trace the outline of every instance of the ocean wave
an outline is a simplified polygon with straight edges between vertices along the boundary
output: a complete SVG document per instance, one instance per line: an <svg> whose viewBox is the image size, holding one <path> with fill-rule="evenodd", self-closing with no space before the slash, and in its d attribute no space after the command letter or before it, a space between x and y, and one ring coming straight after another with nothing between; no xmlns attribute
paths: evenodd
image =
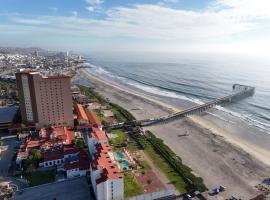
<svg viewBox="0 0 270 200"><path fill-rule="evenodd" d="M268 107L264 107L264 106L253 103L249 103L249 105L254 107L268 111L270 111L270 108Z"/></svg>
<svg viewBox="0 0 270 200"><path fill-rule="evenodd" d="M124 77L129 79L135 82L136 82L146 85L150 87L157 88L163 90L169 91L172 92L177 95L177 92L179 95L179 93L184 95L197 97L203 99L211 99L215 98L211 96L202 95L190 92L184 91L182 91L175 89L163 86L162 86L145 81L144 81L137 79L129 77L124 76ZM194 101L194 98L191 97L187 97L191 100ZM197 101L200 99L195 100ZM196 103L195 101L194 103Z"/></svg>
<svg viewBox="0 0 270 200"><path fill-rule="evenodd" d="M91 68L86 70L92 73L94 72L100 75L109 77L115 80L117 80L126 85L127 84L131 86L152 94L166 97L179 99L184 100L198 104L203 104L206 103L202 101L201 98L208 98L204 96L196 94L189 92L185 92L162 86L159 86L155 84L133 78L131 77L114 75L114 74L106 70L102 67L88 63ZM253 117L257 117L253 115L241 114L228 109L221 106L216 106L215 108L232 116L236 117L245 121L250 125L257 127L267 133L270 133L270 124L261 121ZM210 113L214 116L224 121L230 121L225 119L217 114ZM267 110L268 108L263 107L252 103L252 106ZM270 120L267 116L257 116L258 117L266 120ZM187 84L183 84L183 86L191 86ZM214 97L207 97L212 100ZM138 76L140 75L135 75ZM177 83L180 84L182 83Z"/></svg>
<svg viewBox="0 0 270 200"><path fill-rule="evenodd" d="M197 99L183 95L178 94L172 91L166 91L167 89L163 90L159 87L157 87L152 84L141 81L128 77L122 76L118 76L114 75L103 68L102 67L91 64L89 65L93 68L92 69L88 69L89 72L94 71L101 75L106 75L112 78L119 80L123 83L127 84L142 90L146 92L161 96L167 97L180 99L185 100L198 104L203 104L204 102L198 99Z"/></svg>
<svg viewBox="0 0 270 200"><path fill-rule="evenodd" d="M250 125L254 126L260 129L265 132L270 134L270 124L266 123L263 122L258 120L253 117L255 115L247 114L242 114L232 111L221 106L216 106L215 108L226 113L238 118L239 118L245 121Z"/></svg>
<svg viewBox="0 0 270 200"><path fill-rule="evenodd" d="M166 81L175 85L187 87L198 89L205 90L210 88L206 88L201 86L195 85L197 86L189 84L181 82L169 81L170 80ZM191 79L190 81L192 81Z"/></svg>
<svg viewBox="0 0 270 200"><path fill-rule="evenodd" d="M261 118L267 121L270 121L270 116L266 115L262 113L256 113L255 115L259 118Z"/></svg>

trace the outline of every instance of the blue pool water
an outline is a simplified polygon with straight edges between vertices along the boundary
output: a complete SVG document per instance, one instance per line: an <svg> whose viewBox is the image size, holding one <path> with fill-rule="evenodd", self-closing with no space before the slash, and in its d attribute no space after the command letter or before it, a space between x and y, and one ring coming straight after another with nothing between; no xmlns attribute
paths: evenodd
<svg viewBox="0 0 270 200"><path fill-rule="evenodd" d="M116 158L120 160L124 158L124 155L122 153L118 152L116 154Z"/></svg>
<svg viewBox="0 0 270 200"><path fill-rule="evenodd" d="M128 162L126 160L122 160L124 161L121 161L121 164L120 162L122 169L127 169L128 167Z"/></svg>

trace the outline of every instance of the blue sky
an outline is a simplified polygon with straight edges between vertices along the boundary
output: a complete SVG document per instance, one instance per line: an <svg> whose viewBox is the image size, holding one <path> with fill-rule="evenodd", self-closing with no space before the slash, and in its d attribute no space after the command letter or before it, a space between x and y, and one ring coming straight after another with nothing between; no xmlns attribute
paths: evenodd
<svg viewBox="0 0 270 200"><path fill-rule="evenodd" d="M44 1L34 0L0 0L0 45L9 46L38 46L49 49L72 50L84 52L99 51L123 51L194 52L214 52L218 51L234 53L268 53L270 44L270 0L264 0L142 0L48 0Z"/></svg>

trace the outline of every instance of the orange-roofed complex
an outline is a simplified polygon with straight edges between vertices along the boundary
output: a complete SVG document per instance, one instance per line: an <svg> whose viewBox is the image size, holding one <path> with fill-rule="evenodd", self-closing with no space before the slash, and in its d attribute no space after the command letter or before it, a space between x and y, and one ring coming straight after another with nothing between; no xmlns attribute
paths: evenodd
<svg viewBox="0 0 270 200"><path fill-rule="evenodd" d="M86 114L90 123L93 127L97 127L100 128L102 127L102 123L101 122L98 118L95 112L91 109L86 109Z"/></svg>
<svg viewBox="0 0 270 200"><path fill-rule="evenodd" d="M95 145L99 143L102 144L108 144L108 138L105 132L104 131L99 129L100 128L94 128L93 126L92 131L87 137L88 147L90 153L92 154L96 153L96 149L97 150Z"/></svg>
<svg viewBox="0 0 270 200"><path fill-rule="evenodd" d="M75 138L75 134L72 128L63 126L61 126L55 127L57 126L53 126L46 129L44 128L43 127L40 131L40 137L43 138L48 138L52 140L56 140L60 141L64 144L67 145L72 143Z"/></svg>
<svg viewBox="0 0 270 200"><path fill-rule="evenodd" d="M124 182L123 173L122 173L119 165L115 161L114 163L114 158L112 150L108 142L108 138L105 132L98 128L93 127L91 133L87 136L88 142L88 147L91 159L90 174L91 172L91 180L93 187L94 192L97 200L104 200L115 199L120 200L124 199Z"/></svg>
<svg viewBox="0 0 270 200"><path fill-rule="evenodd" d="M85 111L84 107L80 104L76 104L75 106L76 114L77 112L77 117L79 125L82 125L89 124L88 118Z"/></svg>

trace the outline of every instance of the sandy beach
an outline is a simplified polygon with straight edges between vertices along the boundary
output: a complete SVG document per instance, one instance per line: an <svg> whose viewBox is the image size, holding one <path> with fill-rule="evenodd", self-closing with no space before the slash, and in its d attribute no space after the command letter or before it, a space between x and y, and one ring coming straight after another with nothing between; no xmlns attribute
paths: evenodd
<svg viewBox="0 0 270 200"><path fill-rule="evenodd" d="M191 167L195 173L202 177L209 190L219 185L223 185L227 187L227 191L222 196L226 198L232 195L246 199L256 196L257 192L254 186L260 183L265 179L270 177L270 144L270 135L260 134L249 136L244 139L241 134L234 134L238 131L228 131L230 125L226 125L226 129L222 128L222 124L218 124L211 122L206 114L201 114L203 115L174 121L167 124L157 125L147 128L164 141L174 152L180 156L185 164ZM90 81L95 87L98 92L105 97L130 111L137 119L142 119L162 116L182 109L165 101L158 97L132 90L126 87L87 73L84 69L80 69L74 79L85 79Z"/></svg>

